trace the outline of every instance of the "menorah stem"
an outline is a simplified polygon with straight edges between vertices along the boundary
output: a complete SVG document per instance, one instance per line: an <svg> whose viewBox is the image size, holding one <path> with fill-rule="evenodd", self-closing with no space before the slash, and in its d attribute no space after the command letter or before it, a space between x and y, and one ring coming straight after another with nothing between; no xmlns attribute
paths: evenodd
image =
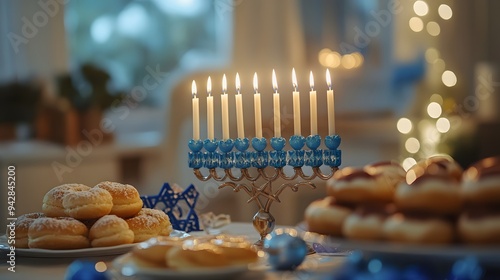
<svg viewBox="0 0 500 280"><path fill-rule="evenodd" d="M267 211L263 209L259 209L259 211L254 215L253 220L253 225L256 230L259 234L260 238L254 245L258 247L262 247L265 237L274 230L275 224L275 220L273 216Z"/></svg>

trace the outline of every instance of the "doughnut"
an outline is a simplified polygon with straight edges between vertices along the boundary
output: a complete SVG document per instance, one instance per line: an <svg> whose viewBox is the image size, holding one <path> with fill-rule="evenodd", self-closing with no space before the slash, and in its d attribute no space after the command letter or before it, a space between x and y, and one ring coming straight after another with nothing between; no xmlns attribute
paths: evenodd
<svg viewBox="0 0 500 280"><path fill-rule="evenodd" d="M382 179L386 180L388 184L395 188L402 182L406 179L406 172L402 166L398 163L394 161L381 161L365 166L364 170L373 175L380 175L383 177Z"/></svg>
<svg viewBox="0 0 500 280"><path fill-rule="evenodd" d="M138 244L132 249L132 255L141 260L147 263L154 267L168 267L166 256L167 251L176 246L181 246L184 239L175 237L157 236L159 237L152 238Z"/></svg>
<svg viewBox="0 0 500 280"><path fill-rule="evenodd" d="M87 237L88 233L88 229L82 222L70 217L42 217L37 219L30 225L28 233L28 242L29 248L37 248L61 250L70 249L77 249L89 247L89 241Z"/></svg>
<svg viewBox="0 0 500 280"><path fill-rule="evenodd" d="M170 269L171 268L181 270L189 270L195 268L214 268L227 266L231 264L229 260L216 245L208 243L203 243L192 246L176 246L167 251L166 256L166 261Z"/></svg>
<svg viewBox="0 0 500 280"><path fill-rule="evenodd" d="M125 220L128 224L130 229L134 232L134 242L141 242L153 237L160 235L166 236L170 234L172 230L172 226L168 217L163 211L155 209L142 208L136 216Z"/></svg>
<svg viewBox="0 0 500 280"><path fill-rule="evenodd" d="M143 206L143 202L136 188L130 185L113 182L106 181L98 184L93 188L99 188L107 190L111 194L113 202L113 206L110 214L117 215L118 217L127 218L131 217L135 215L140 211Z"/></svg>
<svg viewBox="0 0 500 280"><path fill-rule="evenodd" d="M482 207L475 207L464 211L459 217L457 225L460 240L467 243L482 244L500 244L500 209L498 205L495 207L490 206Z"/></svg>
<svg viewBox="0 0 500 280"><path fill-rule="evenodd" d="M38 212L34 213L31 213L22 215L17 218L15 222L15 244L17 248L29 248L28 243L28 234L30 225L37 219L43 217L45 217L45 214ZM9 235L8 232L7 235Z"/></svg>
<svg viewBox="0 0 500 280"><path fill-rule="evenodd" d="M384 238L389 241L394 242L398 242L424 244L446 244L454 241L455 235L453 223L445 219L430 215L412 215L397 213L387 218L383 226Z"/></svg>
<svg viewBox="0 0 500 280"><path fill-rule="evenodd" d="M436 155L428 158L424 160L419 161L417 164L410 168L408 172L412 171L418 176L428 173L434 175L443 175L448 176L452 178L457 181L460 181L462 178L463 169L453 158L447 155Z"/></svg>
<svg viewBox="0 0 500 280"><path fill-rule="evenodd" d="M462 191L465 200L467 204L496 204L500 203L500 157L491 157L482 160L470 166L463 174Z"/></svg>
<svg viewBox="0 0 500 280"><path fill-rule="evenodd" d="M92 247L103 247L119 245L124 244L131 244L134 240L134 232L130 230L126 221L119 217L115 215L105 215L96 221L91 228L89 232L89 239Z"/></svg>
<svg viewBox="0 0 500 280"><path fill-rule="evenodd" d="M112 197L110 193L104 189L94 188L90 188L87 190L82 190L78 191L73 189L67 192L66 193L63 198L63 205L66 215L78 219L92 219L99 218L110 213L113 206Z"/></svg>
<svg viewBox="0 0 500 280"><path fill-rule="evenodd" d="M364 170L350 167L342 169L335 173L333 177L327 181L327 194L335 197L336 200L342 203L361 203L378 201L379 202L390 202L393 200L394 190L394 186L390 184L386 179L379 174L377 175L371 174Z"/></svg>
<svg viewBox="0 0 500 280"><path fill-rule="evenodd" d="M395 195L395 203L399 209L408 212L420 212L439 215L453 215L457 214L462 210L463 202L459 183L449 176L441 175L424 174L419 177L415 178L413 172L409 170L407 178L408 182L401 184L398 188Z"/></svg>
<svg viewBox="0 0 500 280"><path fill-rule="evenodd" d="M257 252L252 248L252 244L247 240L243 237L239 237L224 235L217 235L214 239L210 240L210 243L216 245L220 249L222 254L233 264L239 265L240 264L247 264L253 262L255 262L258 258Z"/></svg>
<svg viewBox="0 0 500 280"><path fill-rule="evenodd" d="M378 240L383 239L384 234L383 227L384 222L387 217L395 213L395 206L392 204L369 204L358 206L345 220L342 227L342 232L344 236L350 239L369 240Z"/></svg>
<svg viewBox="0 0 500 280"><path fill-rule="evenodd" d="M314 201L305 209L305 219L309 231L327 235L340 236L342 233L342 224L352 211L352 207L338 203L333 196L328 196L323 199Z"/></svg>
<svg viewBox="0 0 500 280"><path fill-rule="evenodd" d="M63 206L63 198L68 192L73 191L82 191L91 189L87 186L82 184L70 183L72 184L65 184L55 187L50 190L44 195L42 207L42 211L46 216L51 217L59 217L68 216Z"/></svg>

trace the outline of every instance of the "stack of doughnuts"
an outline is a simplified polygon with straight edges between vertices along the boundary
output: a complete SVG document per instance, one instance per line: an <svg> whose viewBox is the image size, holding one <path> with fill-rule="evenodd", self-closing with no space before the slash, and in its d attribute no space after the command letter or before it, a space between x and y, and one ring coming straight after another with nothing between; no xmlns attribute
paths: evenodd
<svg viewBox="0 0 500 280"><path fill-rule="evenodd" d="M137 189L130 185L106 181L98 184L92 188L82 184L64 184L53 188L46 193L43 199L41 213L31 213L20 216L16 221L16 248L69 249L75 249L91 247L101 247L128 244L141 241L151 237L162 235L169 235L172 230L169 218L164 211L153 209L142 209L143 204Z"/></svg>
<svg viewBox="0 0 500 280"><path fill-rule="evenodd" d="M251 243L242 237L223 235L196 238L192 237L183 238L160 237L152 238L136 245L128 256L130 261L134 262L137 266L142 267L170 268L178 270L186 270L200 268L217 268L234 265L245 265L254 262L258 259L258 254L252 247Z"/></svg>
<svg viewBox="0 0 500 280"><path fill-rule="evenodd" d="M322 200L312 202L305 211L305 219L310 231L353 239L378 240L424 244L445 244L457 242L480 244L500 244L500 157L486 158L471 166L464 171L454 159L445 155L438 155L418 162L406 172L401 166L393 162L382 162L368 165L363 168L342 168L327 183L327 197Z"/></svg>

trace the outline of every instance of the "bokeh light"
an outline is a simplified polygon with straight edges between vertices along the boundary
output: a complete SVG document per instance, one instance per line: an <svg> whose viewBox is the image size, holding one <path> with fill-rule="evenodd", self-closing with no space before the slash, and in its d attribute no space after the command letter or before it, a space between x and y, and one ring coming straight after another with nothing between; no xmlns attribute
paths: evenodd
<svg viewBox="0 0 500 280"><path fill-rule="evenodd" d="M414 12L419 16L424 16L428 14L429 8L426 2L421 0L419 0L415 2L413 6Z"/></svg>
<svg viewBox="0 0 500 280"><path fill-rule="evenodd" d="M426 28L427 28L427 32L432 36L438 36L440 33L440 27L438 23L433 21L429 22L428 21Z"/></svg>
<svg viewBox="0 0 500 280"><path fill-rule="evenodd" d="M428 106L427 107L427 111L428 115L432 118L436 118L440 117L442 113L442 109L441 105L436 102L430 102Z"/></svg>
<svg viewBox="0 0 500 280"><path fill-rule="evenodd" d="M449 131L451 126L450 122L447 118L441 117L443 118L439 118L436 122L436 128L439 132L444 133L448 132Z"/></svg>
<svg viewBox="0 0 500 280"><path fill-rule="evenodd" d="M341 62L343 67L347 69L351 69L355 67L356 63L355 59L351 54L347 54L343 56Z"/></svg>
<svg viewBox="0 0 500 280"><path fill-rule="evenodd" d="M422 20L420 18L416 17L412 17L411 19L410 17L409 23L410 29L415 32L419 32L423 30L424 26L424 24Z"/></svg>
<svg viewBox="0 0 500 280"><path fill-rule="evenodd" d="M441 4L438 9L439 16L443 19L445 20L449 20L452 16L453 15L453 11L452 11L451 7L445 4Z"/></svg>
<svg viewBox="0 0 500 280"><path fill-rule="evenodd" d="M397 123L397 128L399 132L405 134L409 133L412 129L412 121L407 118L400 118Z"/></svg>
<svg viewBox="0 0 500 280"><path fill-rule="evenodd" d="M413 137L406 139L405 146L406 150L410 153L416 153L418 152L420 148L420 144L419 140Z"/></svg>
<svg viewBox="0 0 500 280"><path fill-rule="evenodd" d="M405 158L402 163L402 167L407 171L418 162L413 158L411 157L407 157L409 158Z"/></svg>
<svg viewBox="0 0 500 280"><path fill-rule="evenodd" d="M428 63L432 63L436 62L437 59L439 59L439 55L440 55L438 50L434 48L431 47L426 50L425 55L426 60Z"/></svg>
<svg viewBox="0 0 500 280"><path fill-rule="evenodd" d="M444 85L448 87L452 87L456 85L457 81L457 78L454 72L449 70L447 70L443 72L442 77L442 81Z"/></svg>
<svg viewBox="0 0 500 280"><path fill-rule="evenodd" d="M442 96L439 94L435 93L434 95L433 93L429 99L430 102L435 102L439 104L443 104L444 101L443 100Z"/></svg>

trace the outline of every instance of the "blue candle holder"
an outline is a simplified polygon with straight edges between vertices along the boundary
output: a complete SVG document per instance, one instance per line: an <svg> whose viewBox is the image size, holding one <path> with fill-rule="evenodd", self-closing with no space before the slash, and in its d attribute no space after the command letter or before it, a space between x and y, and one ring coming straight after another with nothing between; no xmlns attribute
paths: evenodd
<svg viewBox="0 0 500 280"><path fill-rule="evenodd" d="M293 167L302 167L304 164L304 150L302 150L303 147L305 143L305 137L304 137L300 135L293 135L292 137L291 135L289 142L291 146L294 150L292 150L288 151L288 165L292 166Z"/></svg>
<svg viewBox="0 0 500 280"><path fill-rule="evenodd" d="M234 165L234 153L232 150L234 146L234 140L230 139L225 139L227 140L220 140L219 142L219 146L220 152L218 153L219 163L219 167L226 169L231 169Z"/></svg>
<svg viewBox="0 0 500 280"><path fill-rule="evenodd" d="M203 152L202 154L201 150L203 147L203 142L202 140L198 140L191 139L188 143L188 147L192 151L188 153L188 163L190 168L199 168L203 167Z"/></svg>
<svg viewBox="0 0 500 280"><path fill-rule="evenodd" d="M219 164L219 161L218 154L215 152L218 146L218 141L215 139L205 139L203 143L203 145L206 151L203 155L204 161L203 167L210 169L217 168Z"/></svg>
<svg viewBox="0 0 500 280"><path fill-rule="evenodd" d="M235 152L235 168L246 169L250 167L251 167L251 153L247 151L249 147L250 142L248 138L244 137L246 138L237 138L235 141L235 148L239 151Z"/></svg>
<svg viewBox="0 0 500 280"><path fill-rule="evenodd" d="M306 151L305 156L305 164L308 166L314 167L318 167L322 165L323 163L323 153L322 149L318 149L321 143L321 137L318 135L311 135L306 138L306 145L310 150Z"/></svg>
<svg viewBox="0 0 500 280"><path fill-rule="evenodd" d="M270 159L269 163L272 167L279 168L284 167L286 164L286 152L282 150L285 146L286 142L285 138L281 137L272 137L270 141L271 146L274 150L270 152Z"/></svg>
<svg viewBox="0 0 500 280"><path fill-rule="evenodd" d="M267 147L267 142L266 138L260 138L254 137L251 142L252 146L253 147L255 151L251 153L251 163L252 167L261 168L266 168L268 165L268 152L263 150Z"/></svg>
<svg viewBox="0 0 500 280"><path fill-rule="evenodd" d="M341 137L338 135L330 135L325 137L325 144L328 149L323 151L323 158L324 164L325 164L331 167L339 167L341 164L341 150L337 150L341 142Z"/></svg>

